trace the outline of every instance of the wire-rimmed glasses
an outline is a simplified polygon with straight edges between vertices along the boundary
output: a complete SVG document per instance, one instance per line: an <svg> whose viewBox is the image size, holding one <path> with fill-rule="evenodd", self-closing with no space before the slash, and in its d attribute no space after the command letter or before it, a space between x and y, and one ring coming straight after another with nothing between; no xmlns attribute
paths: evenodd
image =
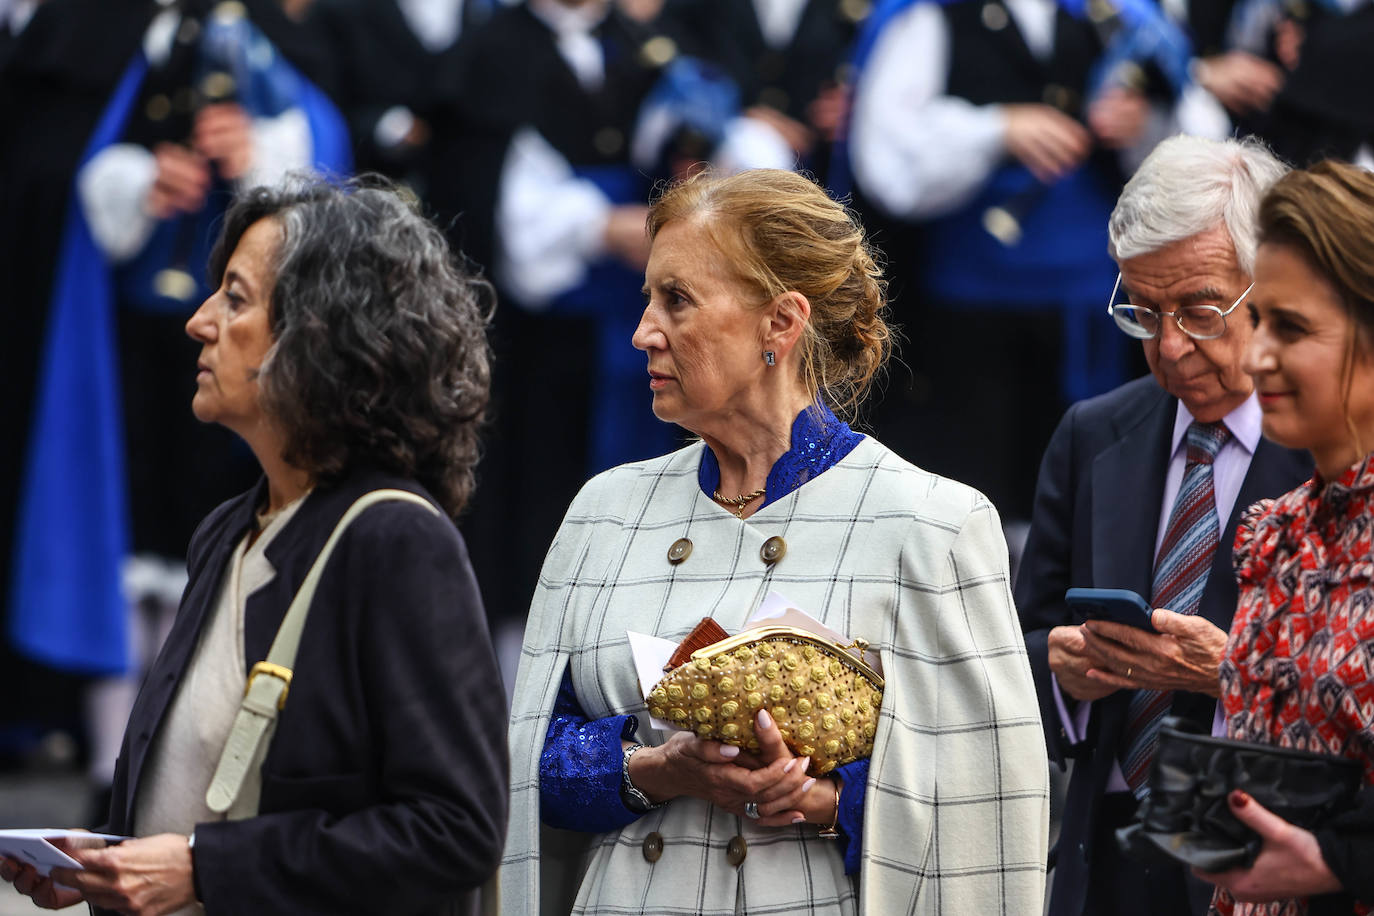
<svg viewBox="0 0 1374 916"><path fill-rule="evenodd" d="M1121 289L1121 275L1119 272L1108 305L1108 313L1123 332L1136 339L1153 339L1161 333L1163 318L1174 317L1181 331L1195 339L1207 340L1222 337L1226 330L1226 318L1241 304L1253 287L1253 283L1245 289L1232 305L1224 310L1215 305L1201 304L1184 306L1173 312L1166 312L1143 306L1136 306L1127 301L1118 302L1117 297Z"/></svg>

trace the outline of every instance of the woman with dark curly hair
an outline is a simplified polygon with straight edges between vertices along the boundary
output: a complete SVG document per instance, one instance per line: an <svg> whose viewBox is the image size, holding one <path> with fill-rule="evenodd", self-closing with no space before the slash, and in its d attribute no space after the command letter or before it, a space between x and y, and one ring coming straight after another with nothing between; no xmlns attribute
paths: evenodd
<svg viewBox="0 0 1374 916"><path fill-rule="evenodd" d="M395 191L379 186L315 186L253 190L231 206L210 269L220 286L186 324L202 346L192 407L199 420L223 424L248 442L265 474L257 488L219 507L201 524L190 545L188 583L176 621L134 707L116 773L109 831L139 837L116 846L71 850L85 870L57 869L46 879L10 860L0 861L0 874L45 907L87 901L99 910L146 914L209 912L449 914L495 871L506 824L506 770L502 690L478 592L461 538L451 520L470 497L488 386L488 286L457 268L442 235Z"/></svg>

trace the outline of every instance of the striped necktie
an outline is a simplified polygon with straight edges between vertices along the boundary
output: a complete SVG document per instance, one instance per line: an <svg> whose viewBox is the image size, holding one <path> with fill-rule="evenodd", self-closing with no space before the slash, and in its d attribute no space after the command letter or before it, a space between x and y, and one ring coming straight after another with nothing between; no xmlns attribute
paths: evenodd
<svg viewBox="0 0 1374 916"><path fill-rule="evenodd" d="M1169 609L1181 614L1196 614L1218 543L1218 517L1213 481L1213 462L1230 434L1222 423L1205 424L1194 421L1186 431L1186 468L1158 556L1153 579L1152 607ZM1160 722L1172 702L1173 691L1136 690L1130 701L1120 760L1125 780L1138 799L1148 794L1147 778L1158 737Z"/></svg>

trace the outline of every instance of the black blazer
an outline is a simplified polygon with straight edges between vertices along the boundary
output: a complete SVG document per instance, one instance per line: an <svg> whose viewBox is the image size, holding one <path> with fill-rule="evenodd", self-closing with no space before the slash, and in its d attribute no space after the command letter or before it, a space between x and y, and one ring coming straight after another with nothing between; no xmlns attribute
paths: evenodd
<svg viewBox="0 0 1374 916"><path fill-rule="evenodd" d="M463 543L452 522L408 503L388 502L369 508L342 537L322 577L301 641L290 692L264 765L260 814L247 820L198 824L194 852L196 889L208 912L307 914L448 912L495 870L503 845L507 811L506 704L480 598ZM248 529L266 484L216 508L190 542L188 583L176 621L136 700L116 770L110 819L113 832L131 833L136 792L152 745L216 598L232 550ZM248 666L264 658L286 609L338 519L360 494L391 486L427 495L415 482L376 473L357 473L339 485L314 491L265 551L278 576L247 599L244 641Z"/></svg>
<svg viewBox="0 0 1374 916"><path fill-rule="evenodd" d="M1151 592L1154 551L1178 401L1147 376L1070 407L1055 432L1040 467L1029 536L1017 575L1015 595L1036 685L1050 758L1061 765L1071 755L1076 761L1065 803L1050 914L1079 914L1087 888L1097 808L1113 766L1131 692L1119 691L1094 703L1088 743L1069 747L1053 697L1047 638L1051 628L1078 623L1062 599L1068 587L1128 588L1148 598ZM1261 438L1233 508L1226 530L1235 531L1241 511L1261 498L1278 496L1308 480L1314 468L1308 452L1285 449ZM1224 538L1217 551L1197 613L1228 631L1238 597L1229 540ZM1177 691L1171 710L1210 730L1216 703L1210 696Z"/></svg>

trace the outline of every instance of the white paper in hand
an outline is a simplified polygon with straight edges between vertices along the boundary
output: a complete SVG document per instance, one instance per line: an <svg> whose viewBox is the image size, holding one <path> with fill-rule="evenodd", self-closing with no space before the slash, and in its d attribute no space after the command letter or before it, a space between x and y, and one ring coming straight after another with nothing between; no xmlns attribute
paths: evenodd
<svg viewBox="0 0 1374 916"><path fill-rule="evenodd" d="M79 869L84 868L80 863L49 842L55 839L70 839L94 845L95 841L110 842L119 842L127 838L122 836L92 833L86 831L45 828L0 830L0 855L34 867L39 875L47 876L52 867L58 866Z"/></svg>
<svg viewBox="0 0 1374 916"><path fill-rule="evenodd" d="M626 631L640 684L640 694L645 697L664 676L664 668L677 648L678 643L657 637L631 631ZM660 730L684 730L666 720L650 717L651 727Z"/></svg>
<svg viewBox="0 0 1374 916"><path fill-rule="evenodd" d="M842 646L850 644L854 639L836 632L799 608L778 592L769 592L758 608L745 624L745 630L768 626L792 626L826 638ZM863 661L872 667L877 674L882 675L881 659L876 651L870 651L863 654ZM857 650L850 650L851 654L857 655Z"/></svg>
<svg viewBox="0 0 1374 916"><path fill-rule="evenodd" d="M745 631L763 626L792 626L829 639L840 645L847 645L851 640L827 627L776 592L770 592L745 624ZM664 668L679 645L670 640L631 631L626 632L634 661L642 695L646 696L664 676ZM654 729L679 731L690 730L674 723L651 716L650 723ZM881 676L882 672L881 660L876 652L871 651L864 654L863 660Z"/></svg>

